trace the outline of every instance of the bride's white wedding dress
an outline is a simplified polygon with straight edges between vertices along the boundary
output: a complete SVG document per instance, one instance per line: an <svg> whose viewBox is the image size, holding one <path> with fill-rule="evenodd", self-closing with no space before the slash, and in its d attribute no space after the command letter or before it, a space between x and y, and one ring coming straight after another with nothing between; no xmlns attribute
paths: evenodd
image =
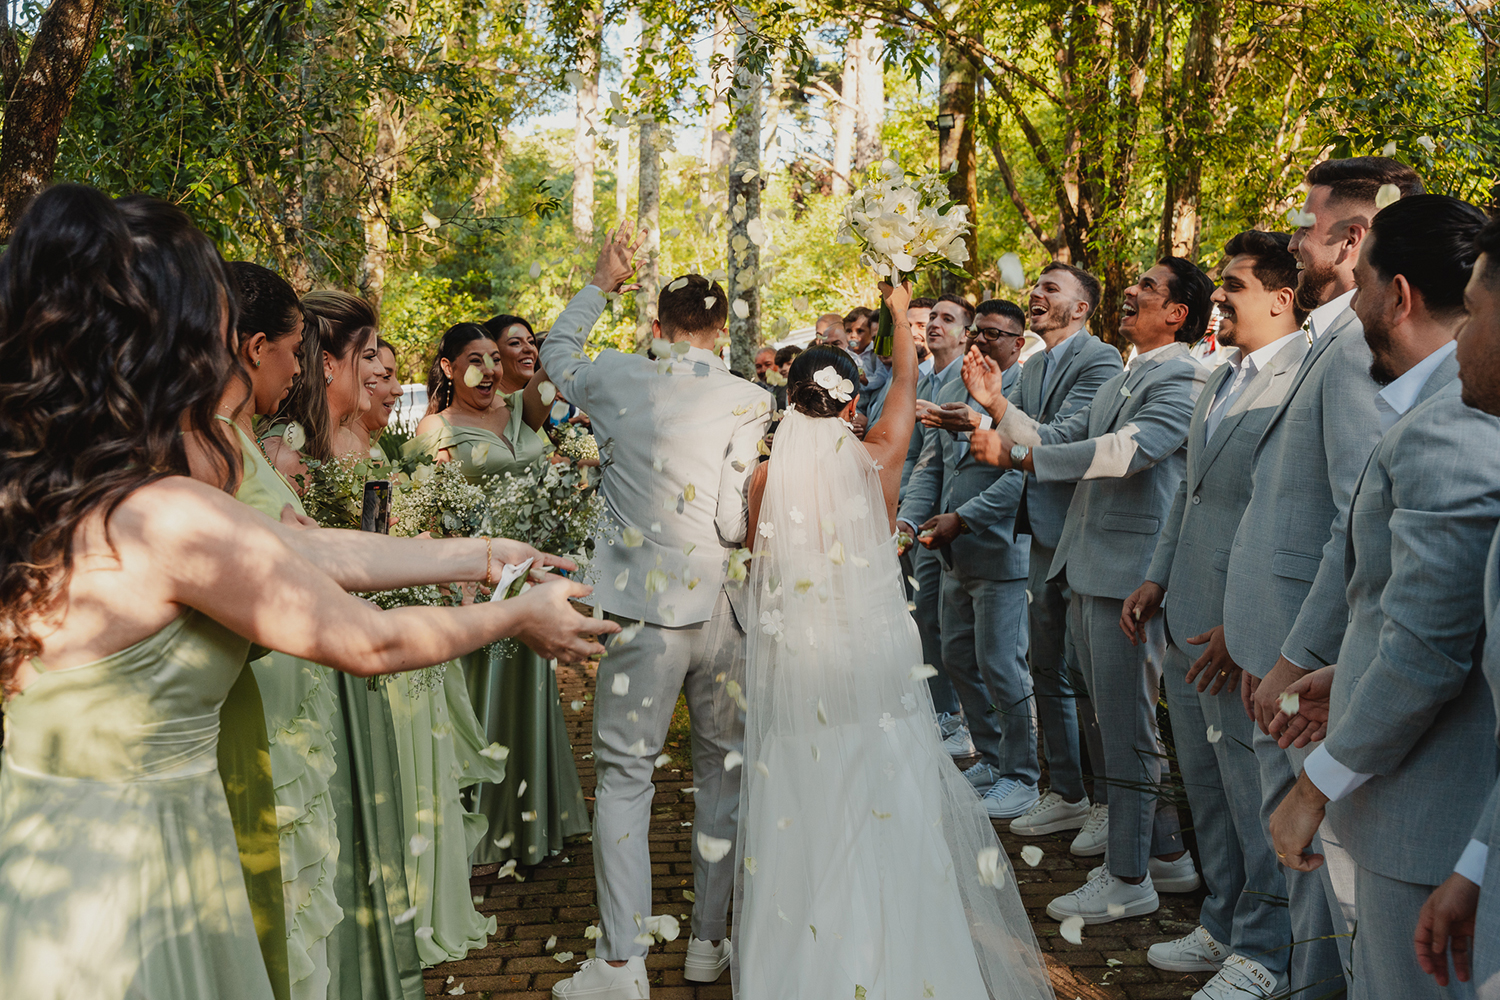
<svg viewBox="0 0 1500 1000"><path fill-rule="evenodd" d="M749 582L746 743L737 856L735 996L740 1000L920 1000L1020 1000L1054 995L1008 861L978 797L942 749L877 472L868 451L840 420L812 418L791 407L778 431L756 526L758 547Z"/></svg>

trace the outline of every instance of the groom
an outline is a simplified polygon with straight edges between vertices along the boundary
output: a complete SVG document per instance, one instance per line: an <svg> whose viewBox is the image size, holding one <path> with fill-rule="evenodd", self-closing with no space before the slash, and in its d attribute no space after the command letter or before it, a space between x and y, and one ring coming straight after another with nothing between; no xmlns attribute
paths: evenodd
<svg viewBox="0 0 1500 1000"><path fill-rule="evenodd" d="M685 970L687 979L712 983L728 967L732 948L724 933L730 899L741 772L724 759L743 747L743 717L734 696L743 677L744 632L730 603L739 603L742 563L730 558L746 537L745 487L757 461L757 445L767 431L771 398L762 388L729 372L714 349L727 319L728 299L722 287L696 274L678 278L662 288L654 330L660 360L608 349L591 361L583 352L588 332L603 312L606 294L627 289L639 241L622 225L601 252L592 282L574 297L553 325L541 349L542 364L563 395L589 414L603 459L602 494L619 535L600 539L595 558L600 606L616 622L642 625L632 640L612 644L598 669L594 745L597 780L593 845L602 929L594 960L552 989L557 1000L640 1000L649 996L644 956L652 903L649 833L654 760L662 750L679 691L685 688L692 729L695 814L693 831L694 907Z"/></svg>

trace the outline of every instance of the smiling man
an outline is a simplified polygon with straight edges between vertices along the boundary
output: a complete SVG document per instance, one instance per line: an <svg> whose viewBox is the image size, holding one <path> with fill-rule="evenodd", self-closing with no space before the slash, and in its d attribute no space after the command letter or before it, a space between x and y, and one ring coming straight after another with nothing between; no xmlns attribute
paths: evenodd
<svg viewBox="0 0 1500 1000"><path fill-rule="evenodd" d="M1089 925L1148 914L1159 908L1156 879L1178 891L1189 891L1199 883L1190 858L1181 848L1174 809L1160 803L1161 746L1155 720L1164 642L1160 619L1143 623L1140 644L1130 642L1118 628L1123 605L1145 575L1184 473L1184 450L1190 419L1208 371L1189 354L1189 346L1203 335L1211 308L1212 281L1189 260L1165 256L1125 292L1119 331L1138 351L1126 370L1105 383L1091 402L1064 421L1041 425L1005 400L998 367L971 350L962 373L971 393L995 418L998 430L974 432L972 446L977 460L1035 473L1040 482L1077 482L1047 578L1064 579L1073 592L1067 615L1076 656L1099 722L1099 745L1090 742L1110 789L1106 864L1083 888L1052 900L1046 912L1057 921L1078 915Z"/></svg>

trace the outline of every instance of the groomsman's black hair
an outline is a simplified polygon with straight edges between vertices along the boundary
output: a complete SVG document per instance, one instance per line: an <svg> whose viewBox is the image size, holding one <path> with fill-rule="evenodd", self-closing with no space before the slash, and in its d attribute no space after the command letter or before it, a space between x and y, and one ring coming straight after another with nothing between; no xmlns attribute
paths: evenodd
<svg viewBox="0 0 1500 1000"><path fill-rule="evenodd" d="M1014 320L1020 324L1024 334L1026 326L1026 315L1020 306L1010 300L988 299L980 303L975 309L976 320L979 315L995 315Z"/></svg>
<svg viewBox="0 0 1500 1000"><path fill-rule="evenodd" d="M1097 310L1102 294L1102 287L1098 279L1093 275L1085 270L1063 262L1054 260L1045 266L1040 273L1044 275L1054 271L1063 271L1073 276L1081 285L1086 297L1089 307L1085 319L1092 316Z"/></svg>
<svg viewBox="0 0 1500 1000"><path fill-rule="evenodd" d="M1482 276L1486 284L1493 288L1500 288L1500 218L1491 218L1475 238L1475 253L1488 256L1488 264Z"/></svg>
<svg viewBox="0 0 1500 1000"><path fill-rule="evenodd" d="M1479 251L1475 242L1487 223L1486 215L1476 207L1458 199L1442 195L1423 194L1400 199L1376 214L1369 230L1372 241L1367 250L1367 263L1379 274L1388 279L1400 274L1421 295L1428 311L1435 314L1452 313L1463 308L1463 293Z"/></svg>
<svg viewBox="0 0 1500 1000"><path fill-rule="evenodd" d="M907 308L926 308L930 309L936 305L937 300L929 297L919 297L911 299Z"/></svg>
<svg viewBox="0 0 1500 1000"><path fill-rule="evenodd" d="M1214 289L1212 280L1189 259L1173 256L1165 256L1156 263L1167 268L1171 274L1167 282L1167 292L1170 301L1187 306L1188 314L1182 326L1176 331L1175 338L1178 342L1192 344L1204 336L1212 309L1211 295Z"/></svg>
<svg viewBox="0 0 1500 1000"><path fill-rule="evenodd" d="M1308 171L1305 179L1308 186L1328 186L1335 199L1363 203L1373 203L1380 188L1387 184L1396 185L1404 198L1425 193L1422 181L1412 168L1394 159L1377 156L1363 156L1343 159L1330 159L1317 164Z"/></svg>
<svg viewBox="0 0 1500 1000"><path fill-rule="evenodd" d="M1296 288L1298 279L1297 258L1288 250L1290 238L1289 234L1256 230L1246 230L1234 236L1224 247L1225 258L1245 256L1255 260L1251 271L1265 289L1273 291L1283 288Z"/></svg>
<svg viewBox="0 0 1500 1000"><path fill-rule="evenodd" d="M657 315L663 334L703 334L717 331L725 328L729 307L729 299L721 285L697 274L689 274L674 279L663 287L658 298Z"/></svg>

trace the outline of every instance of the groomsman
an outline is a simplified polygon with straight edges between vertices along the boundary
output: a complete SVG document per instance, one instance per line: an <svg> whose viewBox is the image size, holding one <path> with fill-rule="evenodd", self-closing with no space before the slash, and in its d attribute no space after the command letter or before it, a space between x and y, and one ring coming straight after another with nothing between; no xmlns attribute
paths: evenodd
<svg viewBox="0 0 1500 1000"><path fill-rule="evenodd" d="M742 769L726 762L727 754L743 750L743 719L724 685L743 676L742 589L727 583L729 562L746 535L745 491L769 418L772 399L762 388L731 373L713 348L727 317L728 299L721 285L690 274L663 287L654 334L677 345L666 359L606 350L591 360L582 352L588 332L604 310L606 293L618 290L633 275L635 247L617 233L600 257L592 283L575 296L556 320L542 348L542 365L568 398L588 412L603 455L601 494L621 534L599 541L595 559L600 607L614 620L638 627L633 639L612 644L599 666L593 742L597 779L593 849L602 931L595 960L552 988L558 999L639 1000L648 996L641 922L653 913L649 837L654 760L663 747L679 691L685 691L691 715L695 845L703 838L735 841ZM692 861L695 896L684 973L689 981L713 982L732 959L726 925L734 878L729 865L708 862L696 849Z"/></svg>
<svg viewBox="0 0 1500 1000"><path fill-rule="evenodd" d="M1016 535L1014 522L1023 477L973 460L966 436L936 430L928 434L897 518L931 551L940 553L943 564L940 604L943 665L964 709L975 746L983 759L964 773L981 793L991 818L1008 819L1025 813L1036 800L1039 769L1030 676L1025 666L1025 583L1029 538ZM991 360L1011 382L1020 374L1015 362L1026 340L1022 312L1013 303L992 300L980 305L968 343ZM938 391L936 403L973 403L962 380L954 377Z"/></svg>
<svg viewBox="0 0 1500 1000"><path fill-rule="evenodd" d="M1289 247L1299 260L1298 302L1310 311L1307 327L1314 341L1281 405L1274 412L1253 457L1252 495L1231 546L1224 595L1224 638L1228 655L1243 670L1241 696L1260 729L1253 742L1261 770L1262 816L1268 818L1292 786L1306 752L1279 748L1266 731L1286 687L1313 668L1336 660L1349 613L1344 592L1344 521L1356 482L1381 432L1375 401L1378 387L1368 374L1371 358L1358 317L1348 306L1356 291L1354 268L1361 243L1376 212L1375 199L1383 185L1393 184L1402 195L1421 193L1421 182L1409 167L1384 157L1364 157L1321 162L1307 173L1306 224L1294 234ZM1291 989L1318 995L1341 988L1350 932L1342 913L1330 913L1328 876L1352 874L1347 864L1334 872L1331 865L1314 875L1288 870L1286 876L1294 949L1289 971Z"/></svg>
<svg viewBox="0 0 1500 1000"><path fill-rule="evenodd" d="M1095 782L1095 801L1091 804L1084 788L1080 748L1080 718L1085 729L1097 730L1088 696L1074 688L1072 655L1067 634L1067 611L1070 595L1066 579L1051 576L1050 569L1076 485L1072 481L1042 481L1028 471L1016 531L1032 535L1028 569L1029 662L1051 785L1029 812L1011 821L1012 833L1035 836L1082 828L1069 849L1077 856L1104 854L1108 827L1107 792L1104 781ZM1090 404L1099 388L1123 369L1119 351L1090 334L1084 326L1098 306L1101 286L1093 274L1057 261L1045 266L1028 295L1029 330L1041 337L1046 347L1028 361L1007 395L1010 402L1038 424L1061 424ZM959 432L990 428L992 420L958 404L948 404L939 412L918 410L925 424ZM1094 769L1102 771L1103 761L1095 760Z"/></svg>
<svg viewBox="0 0 1500 1000"><path fill-rule="evenodd" d="M1344 569L1349 620L1335 662L1288 687L1326 722L1327 735L1305 761L1302 774L1270 820L1275 849L1289 868L1311 872L1323 859L1305 853L1323 818L1356 866L1352 894L1338 900L1357 920L1348 990L1351 999L1473 996L1466 983L1443 988L1424 975L1411 948L1420 908L1463 851L1496 775L1495 714L1478 662L1484 635L1483 576L1486 552L1500 522L1500 419L1463 405L1453 339L1465 320L1463 297L1486 216L1473 206L1447 196L1421 195L1399 201L1377 213L1360 247L1353 304L1373 357L1370 373L1381 388L1376 403L1383 435L1357 485L1348 514ZM1309 721L1297 707L1292 730ZM1288 720L1281 714L1270 727L1279 732Z"/></svg>
<svg viewBox="0 0 1500 1000"><path fill-rule="evenodd" d="M1159 816L1175 839L1175 808L1157 806L1161 761L1156 715L1164 637L1160 619L1143 624L1144 643L1133 644L1118 629L1123 603L1144 577L1184 472L1184 450L1190 418L1208 371L1189 354L1189 345L1202 337L1210 310L1211 280L1187 259L1166 256L1125 291L1120 332L1138 351L1127 369L1103 385L1091 404L1061 423L1042 426L1006 401L993 368L971 352L963 372L972 392L997 421L997 431L976 431L972 445L979 460L1035 472L1040 482L1078 482L1048 578L1064 575L1073 592L1068 612L1075 652L1097 715L1111 806L1106 863L1081 889L1052 900L1046 911L1056 920L1079 915L1090 925L1151 913L1160 905L1150 868L1154 823ZM1176 845L1155 867L1160 875L1188 888L1198 884L1190 856Z"/></svg>
<svg viewBox="0 0 1500 1000"><path fill-rule="evenodd" d="M1444 987L1454 979L1471 985L1480 1000L1500 999L1500 870L1500 782L1489 793L1469 841L1450 875L1422 906L1414 941L1419 965ZM1500 222L1490 221L1475 240L1479 254L1464 294L1466 320L1457 339L1458 376L1463 404L1492 416L1500 416ZM1483 572L1483 593L1486 633L1482 662L1494 704L1500 704L1500 536L1490 545ZM1494 736L1486 736L1485 751L1494 752ZM1466 756L1452 762L1453 770L1465 765Z"/></svg>
<svg viewBox="0 0 1500 1000"><path fill-rule="evenodd" d="M1309 346L1295 304L1297 269L1287 235L1251 230L1229 241L1219 287L1212 296L1222 316L1217 336L1221 350L1238 349L1231 361L1213 370L1197 403L1188 435L1186 469L1145 581L1124 603L1120 626L1130 638L1139 640L1165 600L1166 649L1163 672L1178 764L1191 807L1208 895L1200 910L1200 926L1179 940L1151 945L1147 961L1170 972L1215 971L1217 976L1195 994L1195 1000L1270 996L1285 985L1292 938L1286 911L1284 876L1261 826L1259 767L1250 747L1255 729L1239 702L1238 666L1226 654L1223 639L1223 598L1228 549L1251 493L1250 458L1269 418L1279 404Z"/></svg>

